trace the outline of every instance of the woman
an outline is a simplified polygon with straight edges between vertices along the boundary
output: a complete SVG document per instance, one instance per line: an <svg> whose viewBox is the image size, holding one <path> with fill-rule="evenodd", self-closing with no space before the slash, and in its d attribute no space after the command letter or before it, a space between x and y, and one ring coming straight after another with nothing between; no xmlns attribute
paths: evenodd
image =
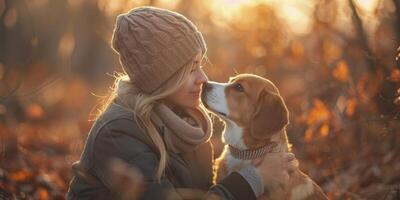
<svg viewBox="0 0 400 200"><path fill-rule="evenodd" d="M295 168L293 154L276 154L265 159L258 164L233 173L217 184L212 184L213 158L213 150L210 140L212 128L211 121L200 101L201 89L207 78L200 64L206 52L206 45L201 34L193 23L183 16L173 11L152 7L139 7L117 17L112 43L113 49L118 53L125 75L117 77L113 92L90 131L80 160L73 165L75 175L71 181L67 199L150 199L154 200L163 199L257 199L264 191L263 183L274 178L281 180L288 179L287 171Z"/></svg>

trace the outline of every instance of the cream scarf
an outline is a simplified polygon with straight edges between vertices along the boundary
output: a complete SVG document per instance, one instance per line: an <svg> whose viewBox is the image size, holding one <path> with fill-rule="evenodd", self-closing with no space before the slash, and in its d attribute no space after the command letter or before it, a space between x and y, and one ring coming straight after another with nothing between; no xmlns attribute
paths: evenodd
<svg viewBox="0 0 400 200"><path fill-rule="evenodd" d="M167 150L170 150L176 153L182 153L194 150L200 145L209 141L212 130L212 122L203 109L197 108L179 108L180 113L177 109L171 110L169 107L162 103L157 103L153 109L153 112L151 117L154 124L164 130L162 135L166 145ZM136 104L136 99L139 92L137 88L132 84L126 81L121 80L118 84L117 93L117 97L115 103L128 108L133 109ZM122 98L117 98L123 95L128 95L128 97ZM129 99L129 102L124 102L124 99Z"/></svg>

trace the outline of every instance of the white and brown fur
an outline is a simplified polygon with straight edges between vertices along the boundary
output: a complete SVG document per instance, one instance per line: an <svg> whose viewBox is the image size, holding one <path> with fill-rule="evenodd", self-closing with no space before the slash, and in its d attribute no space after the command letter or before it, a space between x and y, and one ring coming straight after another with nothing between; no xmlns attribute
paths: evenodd
<svg viewBox="0 0 400 200"><path fill-rule="evenodd" d="M251 164L251 160L241 160L233 157L229 151L228 144L240 149L255 149L270 144L272 141L278 144L277 148L284 152L290 152L290 145L287 138L286 127L289 122L289 113L282 97L281 97L277 88L272 82L264 78L250 74L240 74L230 79L229 83L223 83L209 82L203 85L202 100L205 106L219 117L225 122L225 129L221 140L226 144L221 155L216 161L216 173L214 176L214 183L231 173L238 170L244 166ZM289 182L285 187L277 180L272 180L265 184L265 194L259 199L289 199L293 200L314 199L328 199L320 187L305 174L299 170L290 174Z"/></svg>

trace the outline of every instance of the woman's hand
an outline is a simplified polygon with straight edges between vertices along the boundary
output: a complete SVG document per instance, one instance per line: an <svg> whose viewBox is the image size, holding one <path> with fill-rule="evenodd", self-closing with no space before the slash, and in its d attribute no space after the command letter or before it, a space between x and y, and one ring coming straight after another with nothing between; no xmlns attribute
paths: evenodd
<svg viewBox="0 0 400 200"><path fill-rule="evenodd" d="M285 187L289 182L290 174L294 171L298 169L298 162L293 153L280 152L278 153L267 153L264 157L257 159L253 160L252 163L259 171L262 177L263 182L265 186L274 186L278 184L283 184Z"/></svg>

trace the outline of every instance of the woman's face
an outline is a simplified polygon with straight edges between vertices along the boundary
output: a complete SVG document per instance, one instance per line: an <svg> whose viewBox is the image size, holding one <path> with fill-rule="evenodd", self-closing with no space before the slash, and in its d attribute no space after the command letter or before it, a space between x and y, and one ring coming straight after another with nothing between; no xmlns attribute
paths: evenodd
<svg viewBox="0 0 400 200"><path fill-rule="evenodd" d="M208 81L208 79L203 70L201 64L203 58L201 52L195 56L193 63L192 69L189 76L184 82L182 86L175 92L166 98L167 105L174 106L189 107L194 108L199 106L200 102L202 84Z"/></svg>

